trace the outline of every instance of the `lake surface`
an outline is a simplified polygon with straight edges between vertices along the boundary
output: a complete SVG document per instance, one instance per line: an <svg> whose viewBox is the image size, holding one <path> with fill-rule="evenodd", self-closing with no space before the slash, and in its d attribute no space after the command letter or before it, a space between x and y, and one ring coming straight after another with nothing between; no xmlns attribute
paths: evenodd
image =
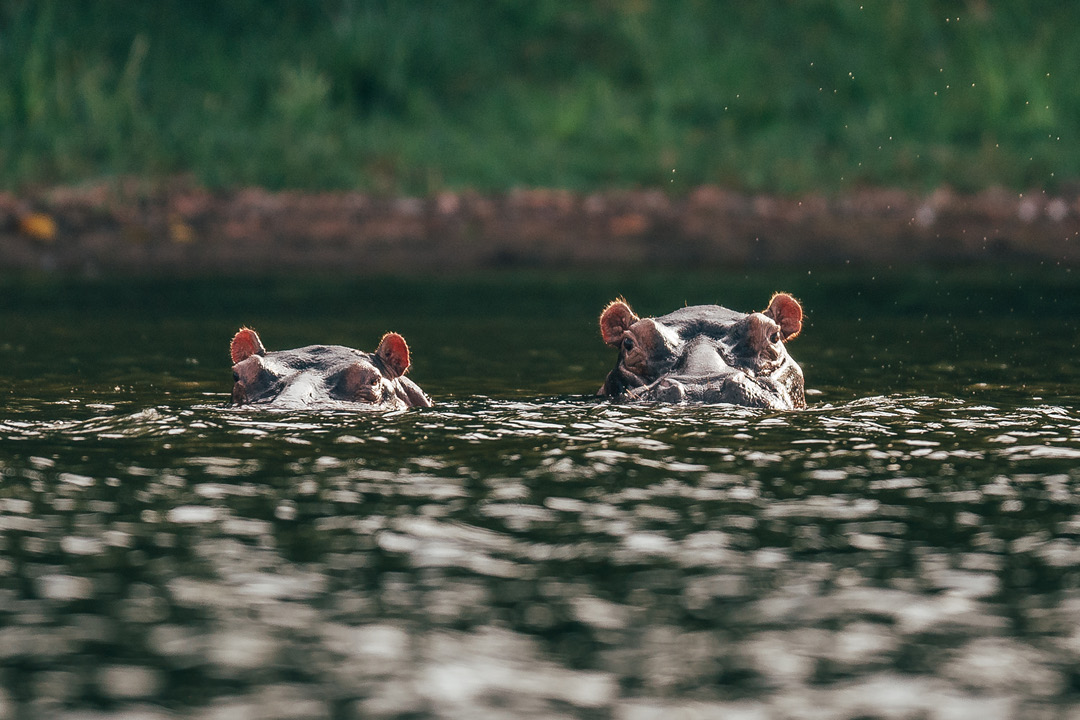
<svg viewBox="0 0 1080 720"><path fill-rule="evenodd" d="M1058 718L1080 714L1080 280L1060 268L965 271L586 276L515 273L456 279L0 280L0 720L23 718L550 718ZM687 302L759 310L779 288L795 293L808 313L807 327L789 349L807 375L809 410L785 413L716 406L622 405L593 398L615 356L600 340L596 320L604 304L621 293L641 315L664 314ZM414 352L412 375L438 405L389 415L230 410L228 342L240 324L255 327L270 350L321 342L373 349L383 331L400 331Z"/></svg>

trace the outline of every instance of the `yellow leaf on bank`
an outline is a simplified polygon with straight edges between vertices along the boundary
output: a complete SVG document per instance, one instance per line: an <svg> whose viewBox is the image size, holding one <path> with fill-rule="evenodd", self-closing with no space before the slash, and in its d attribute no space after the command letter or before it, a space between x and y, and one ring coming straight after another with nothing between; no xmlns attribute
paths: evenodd
<svg viewBox="0 0 1080 720"><path fill-rule="evenodd" d="M43 213L31 213L20 218L19 223L19 232L26 236L39 241L48 243L55 240L57 232L56 224L52 217Z"/></svg>
<svg viewBox="0 0 1080 720"><path fill-rule="evenodd" d="M193 227L182 221L174 220L169 223L169 234L172 241L179 244L185 244L193 242L195 238Z"/></svg>

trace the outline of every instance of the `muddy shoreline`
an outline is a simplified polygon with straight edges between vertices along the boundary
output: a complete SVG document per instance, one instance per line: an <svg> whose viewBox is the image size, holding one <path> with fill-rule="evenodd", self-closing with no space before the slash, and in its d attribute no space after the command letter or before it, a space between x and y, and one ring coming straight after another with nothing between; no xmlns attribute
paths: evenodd
<svg viewBox="0 0 1080 720"><path fill-rule="evenodd" d="M1080 196L1009 192L998 188L967 196L942 188L928 195L885 189L859 191L837 197L809 196L794 198L746 194L705 185L677 198L657 190L615 191L587 194L539 189L490 194L448 192L425 198L388 198L353 192L274 192L258 189L214 192L191 186L146 189L133 182L58 188L23 194L0 193L0 272L42 271L72 274L253 274L294 271L363 274L462 272L509 267L555 268L724 267L955 264L1014 262L1071 265L1080 264Z"/></svg>

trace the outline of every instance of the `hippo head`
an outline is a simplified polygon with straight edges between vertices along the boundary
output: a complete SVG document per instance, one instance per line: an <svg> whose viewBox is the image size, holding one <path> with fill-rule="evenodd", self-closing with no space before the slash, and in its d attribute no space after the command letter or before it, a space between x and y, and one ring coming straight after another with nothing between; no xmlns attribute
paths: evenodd
<svg viewBox="0 0 1080 720"><path fill-rule="evenodd" d="M255 403L294 408L323 404L350 403L367 409L392 410L417 406L430 407L432 402L417 385L403 375L410 366L409 349L401 335L393 333L384 334L374 354L334 345L315 345L292 350L267 352L256 331L243 327L234 337L230 346L234 379L232 402L237 405Z"/></svg>
<svg viewBox="0 0 1080 720"><path fill-rule="evenodd" d="M609 304L600 317L600 330L604 342L619 349L618 363L608 376L598 394L616 398L666 402L729 403L759 408L792 409L805 407L803 373L788 353L785 344L801 331L803 314L800 304L789 294L776 293L765 311L745 314L714 305L685 307L662 317L641 319L620 299Z"/></svg>

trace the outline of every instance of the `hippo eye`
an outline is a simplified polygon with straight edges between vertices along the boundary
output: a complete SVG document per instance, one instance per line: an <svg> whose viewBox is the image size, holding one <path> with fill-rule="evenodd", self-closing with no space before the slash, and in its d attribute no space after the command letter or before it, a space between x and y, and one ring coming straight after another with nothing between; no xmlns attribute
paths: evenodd
<svg viewBox="0 0 1080 720"><path fill-rule="evenodd" d="M233 371L233 377L234 383L239 381L239 376L238 372Z"/></svg>
<svg viewBox="0 0 1080 720"><path fill-rule="evenodd" d="M768 340L772 343L776 343L780 341L780 330L775 330L769 335Z"/></svg>
<svg viewBox="0 0 1080 720"><path fill-rule="evenodd" d="M622 342L622 347L624 351L629 352L634 349L635 345L633 338L627 337Z"/></svg>

